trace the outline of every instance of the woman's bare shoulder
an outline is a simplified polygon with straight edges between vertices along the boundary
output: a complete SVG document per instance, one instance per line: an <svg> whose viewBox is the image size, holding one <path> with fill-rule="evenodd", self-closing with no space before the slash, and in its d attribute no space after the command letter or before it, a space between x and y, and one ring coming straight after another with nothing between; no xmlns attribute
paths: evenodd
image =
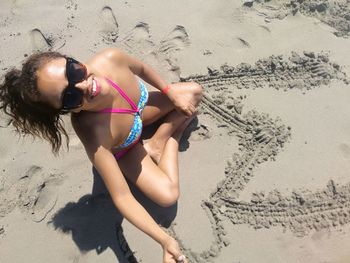
<svg viewBox="0 0 350 263"><path fill-rule="evenodd" d="M123 64L125 59L125 52L122 50L118 48L107 48L100 51L91 57L91 59L87 62L90 63L110 62L117 64Z"/></svg>
<svg viewBox="0 0 350 263"><path fill-rule="evenodd" d="M100 118L93 113L85 112L80 113L71 115L71 122L74 129L79 138L87 151L101 145L108 149L112 148L113 140L111 134L108 128L110 126L106 124L104 118Z"/></svg>

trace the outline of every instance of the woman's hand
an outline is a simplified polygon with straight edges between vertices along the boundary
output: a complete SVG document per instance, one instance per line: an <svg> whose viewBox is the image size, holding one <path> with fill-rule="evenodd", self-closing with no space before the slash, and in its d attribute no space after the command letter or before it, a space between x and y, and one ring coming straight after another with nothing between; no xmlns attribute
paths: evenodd
<svg viewBox="0 0 350 263"><path fill-rule="evenodd" d="M196 112L195 99L193 93L192 93L187 89L175 87L175 85L169 85L169 89L167 93L168 98L172 101L177 111L184 114L189 117L194 113Z"/></svg>
<svg viewBox="0 0 350 263"><path fill-rule="evenodd" d="M169 238L162 244L163 250L163 263L187 263L187 261L184 255L182 254L178 244L175 239L169 236Z"/></svg>

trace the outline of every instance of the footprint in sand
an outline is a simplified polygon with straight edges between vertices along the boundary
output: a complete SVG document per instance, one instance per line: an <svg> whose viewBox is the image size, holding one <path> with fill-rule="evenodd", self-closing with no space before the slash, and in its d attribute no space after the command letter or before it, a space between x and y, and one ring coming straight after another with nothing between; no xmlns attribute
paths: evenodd
<svg viewBox="0 0 350 263"><path fill-rule="evenodd" d="M29 168L22 177L21 177L12 185L7 188L5 188L0 196L0 215L5 215L13 210L17 206L23 211L31 214L32 220L36 222L40 222L45 219L49 212L55 207L58 198L57 187L61 184L62 180L61 176L54 174L48 174L44 172L42 167L34 166L29 167Z"/></svg>
<svg viewBox="0 0 350 263"><path fill-rule="evenodd" d="M103 39L106 43L115 43L118 38L119 34L119 26L117 20L113 11L111 7L107 6L106 6L102 8L101 12L101 16L104 23L103 28L101 32Z"/></svg>
<svg viewBox="0 0 350 263"><path fill-rule="evenodd" d="M180 26L182 25L177 25L160 43L158 50L158 52L162 53L167 55L173 53L173 52L181 50L188 46L189 46L190 43L188 34L185 28L186 27Z"/></svg>
<svg viewBox="0 0 350 263"><path fill-rule="evenodd" d="M52 42L47 38L44 35L39 29L36 28L32 30L31 29L30 34L32 45L33 50L39 52L48 51L52 49Z"/></svg>
<svg viewBox="0 0 350 263"><path fill-rule="evenodd" d="M61 182L60 176L53 174L46 174L41 167L35 166L31 166L22 179L26 179L25 184L21 184L23 189L19 189L20 194L21 192L20 199L22 200L22 204L28 209L32 216L32 220L35 222L40 222L45 219L48 213L53 209L56 204L58 198L57 187Z"/></svg>
<svg viewBox="0 0 350 263"><path fill-rule="evenodd" d="M48 214L55 206L58 198L57 187L60 182L59 178L55 178L55 175L52 175L40 185L36 187L37 193L38 194L33 205L32 212L32 220L35 222L40 222L45 219Z"/></svg>
<svg viewBox="0 0 350 263"><path fill-rule="evenodd" d="M140 22L135 26L125 38L126 41L131 41L131 40L135 42L149 41L151 37L150 35L150 31L149 26L148 24L144 22Z"/></svg>
<svg viewBox="0 0 350 263"><path fill-rule="evenodd" d="M37 28L34 29L29 32L31 40L32 46L33 51L38 52L42 52L54 50L58 50L64 46L66 41L59 37L55 38L51 36L45 36L41 30Z"/></svg>
<svg viewBox="0 0 350 263"><path fill-rule="evenodd" d="M151 38L149 26L148 24L144 22L139 22L133 29L128 32L121 42L130 53L140 52L141 50L146 53L149 52L153 51L155 45Z"/></svg>

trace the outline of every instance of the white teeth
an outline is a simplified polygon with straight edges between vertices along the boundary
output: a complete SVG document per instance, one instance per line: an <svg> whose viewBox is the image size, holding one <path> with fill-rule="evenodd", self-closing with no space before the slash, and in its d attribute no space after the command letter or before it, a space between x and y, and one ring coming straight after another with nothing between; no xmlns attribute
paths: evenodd
<svg viewBox="0 0 350 263"><path fill-rule="evenodd" d="M92 89L92 96L96 96L95 95L97 88L96 83L93 79L92 86L93 86Z"/></svg>

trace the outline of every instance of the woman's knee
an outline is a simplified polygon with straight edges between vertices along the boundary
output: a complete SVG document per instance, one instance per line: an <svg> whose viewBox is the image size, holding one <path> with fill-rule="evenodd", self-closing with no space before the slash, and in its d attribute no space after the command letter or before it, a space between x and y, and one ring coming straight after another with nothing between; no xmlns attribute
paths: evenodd
<svg viewBox="0 0 350 263"><path fill-rule="evenodd" d="M171 186L166 188L162 192L161 194L160 192L160 196L156 202L157 204L163 207L169 207L173 205L178 201L179 195L179 191L178 187Z"/></svg>

